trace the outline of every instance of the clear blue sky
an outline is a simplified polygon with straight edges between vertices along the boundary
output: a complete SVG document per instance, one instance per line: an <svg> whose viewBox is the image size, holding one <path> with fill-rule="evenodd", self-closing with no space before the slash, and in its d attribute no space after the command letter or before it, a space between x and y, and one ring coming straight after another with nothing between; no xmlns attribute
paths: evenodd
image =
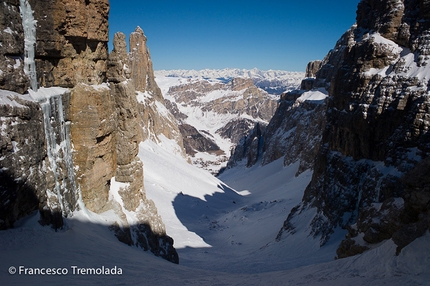
<svg viewBox="0 0 430 286"><path fill-rule="evenodd" d="M151 53L154 69L206 69L239 68L250 69L255 67L263 70L276 69L295 71L304 71L309 61L323 58L345 31L355 23L356 10L359 0L329 1L316 0L302 1L278 0L280 1L264 0L229 1L221 0L160 0L154 1L110 0L111 9L109 18L110 26L110 40L115 32L120 31L128 36L138 25L143 29L148 39L147 44Z"/></svg>

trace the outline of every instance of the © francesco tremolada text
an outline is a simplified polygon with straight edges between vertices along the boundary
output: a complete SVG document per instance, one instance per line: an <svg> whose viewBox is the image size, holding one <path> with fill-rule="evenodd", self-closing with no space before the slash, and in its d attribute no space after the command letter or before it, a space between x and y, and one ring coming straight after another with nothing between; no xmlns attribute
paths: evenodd
<svg viewBox="0 0 430 286"><path fill-rule="evenodd" d="M69 268L65 267L64 268L60 267L56 268L57 267L47 268L28 268L24 266L18 266L18 274L21 275L80 275L122 275L123 271L122 268L116 266L112 267L108 267L102 266L94 268L71 266Z"/></svg>

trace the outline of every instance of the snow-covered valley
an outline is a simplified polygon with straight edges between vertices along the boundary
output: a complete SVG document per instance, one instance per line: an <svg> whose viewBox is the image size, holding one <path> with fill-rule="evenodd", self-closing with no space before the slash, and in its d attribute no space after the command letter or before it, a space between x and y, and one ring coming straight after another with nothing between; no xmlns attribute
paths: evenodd
<svg viewBox="0 0 430 286"><path fill-rule="evenodd" d="M145 184L148 197L154 200L166 226L168 234L174 237L180 258L180 265L170 263L138 248L119 243L108 229L106 223L112 213L95 214L85 209L76 212L72 218L67 219L66 229L55 232L52 228L39 226L37 214L17 223L16 228L0 232L2 258L0 262L0 279L10 285L72 284L137 285L157 284L162 285L366 285L425 285L429 280L429 258L420 254L430 252L430 234L418 239L404 249L399 256L395 256L395 245L390 241L384 242L377 248L361 255L334 261L336 245L343 236L342 231L328 244L320 249L319 241L306 235L306 229L299 229L297 233L279 242L274 242L279 226L289 211L301 198L303 190L310 179L311 172L307 171L298 177L294 176L298 164L285 167L278 160L264 167L240 168L231 169L217 179L205 171L188 164L183 158L171 152L175 144L167 139L158 145L151 141L141 142L139 155L146 165ZM37 275L23 274L35 268L61 268L68 275ZM92 268L102 269L116 272L116 274L89 274ZM17 272L13 275L8 273L14 266ZM303 228L309 222L303 221Z"/></svg>

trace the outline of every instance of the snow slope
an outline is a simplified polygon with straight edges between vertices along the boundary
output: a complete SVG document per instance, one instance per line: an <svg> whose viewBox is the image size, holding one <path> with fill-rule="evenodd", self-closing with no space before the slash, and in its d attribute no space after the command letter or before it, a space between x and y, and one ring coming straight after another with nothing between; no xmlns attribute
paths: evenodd
<svg viewBox="0 0 430 286"><path fill-rule="evenodd" d="M237 191L231 188L208 172L188 164L182 158L174 156L149 140L141 144L140 156L145 166L145 187L148 198L154 201L166 225L167 233L175 239L175 245L178 249L182 264L192 267L225 271L231 270L245 272L264 271L283 268L291 262L287 260L275 261L271 258L279 249L267 246L273 241L290 209L300 201L304 189L311 177L311 172L306 172L296 179L297 164L284 168L282 160L261 169L257 167L250 169L241 168L222 177L234 185ZM230 263L216 263L221 257ZM330 252L329 260L335 255Z"/></svg>
<svg viewBox="0 0 430 286"><path fill-rule="evenodd" d="M145 163L145 186L148 197L154 200L167 228L168 234L174 237L180 256L180 264L176 265L154 256L149 252L120 243L106 226L114 213L95 214L83 208L67 220L67 229L56 232L48 227L42 227L37 222L37 214L18 223L15 229L0 231L0 279L4 285L92 285L96 284L111 285L276 285L392 285L425 285L430 279L430 234L425 235L403 249L399 256L395 256L395 245L390 241L362 255L333 261L335 245L327 245L323 248L318 247L319 242L306 236L304 229L298 229L297 233L275 243L274 238L286 214L301 198L303 190L311 176L310 171L294 178L297 163L284 167L281 161L276 161L263 167L235 168L227 171L219 178L230 184L231 188L207 172L192 166L171 151L175 144L164 138L159 145L147 141L140 144L140 156ZM60 268L68 275L19 275L20 265L22 270L33 268ZM121 269L122 274L83 274L83 268L103 269ZM18 273L10 273L14 267Z"/></svg>

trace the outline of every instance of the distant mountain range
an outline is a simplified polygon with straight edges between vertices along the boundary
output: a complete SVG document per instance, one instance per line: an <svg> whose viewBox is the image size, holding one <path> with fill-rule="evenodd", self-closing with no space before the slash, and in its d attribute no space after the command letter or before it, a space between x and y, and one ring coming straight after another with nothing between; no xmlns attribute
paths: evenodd
<svg viewBox="0 0 430 286"><path fill-rule="evenodd" d="M161 70L155 71L156 76L190 78L197 78L209 80L216 80L225 82L229 82L231 79L240 77L252 79L255 85L260 88L271 94L280 94L286 91L293 90L299 87L302 80L305 76L305 72L295 72L280 70L260 70L255 68L250 70L233 68L227 68L225 69L214 69L192 70Z"/></svg>

